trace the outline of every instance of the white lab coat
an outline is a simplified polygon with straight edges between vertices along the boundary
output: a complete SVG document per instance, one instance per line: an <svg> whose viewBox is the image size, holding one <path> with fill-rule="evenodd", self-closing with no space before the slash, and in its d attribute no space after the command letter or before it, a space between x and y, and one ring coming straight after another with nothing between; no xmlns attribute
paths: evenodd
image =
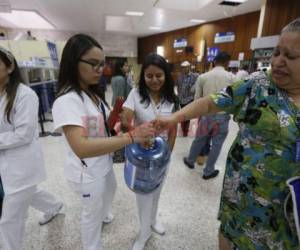
<svg viewBox="0 0 300 250"><path fill-rule="evenodd" d="M0 105L0 173L5 194L3 204L2 216L0 222L0 232L3 246L5 250L20 250L24 233L26 217L29 205L32 203L37 209L46 211L52 207L57 206L57 201L50 195L44 198L37 189L37 184L44 180L46 177L41 146L38 141L38 99L35 93L27 86L20 84L17 91L15 100L11 114L11 123L8 122L5 116L5 109L7 101L6 96L1 96ZM47 197L51 198L47 201Z"/></svg>
<svg viewBox="0 0 300 250"><path fill-rule="evenodd" d="M0 100L0 173L3 185L5 195L12 194L37 184L46 179L46 174L44 166L43 155L41 146L38 140L38 98L33 90L21 83L18 88L13 108L11 114L11 125L7 120L5 116L5 109L7 100L5 94Z"/></svg>

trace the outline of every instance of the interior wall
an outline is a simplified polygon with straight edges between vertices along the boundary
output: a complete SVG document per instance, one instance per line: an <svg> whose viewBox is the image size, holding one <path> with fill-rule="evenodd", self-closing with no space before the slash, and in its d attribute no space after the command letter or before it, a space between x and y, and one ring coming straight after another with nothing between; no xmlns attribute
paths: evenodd
<svg viewBox="0 0 300 250"><path fill-rule="evenodd" d="M256 37L260 12L258 11L250 13L199 25L195 26L159 34L141 38L138 39L138 59L140 64L146 55L152 52L156 52L156 46L164 46L164 57L171 63L177 65L184 60L188 60L196 65L196 58L200 52L200 43L201 39L204 39L206 44L205 48L218 46L222 50L231 54L233 60L237 60L240 52L245 54L245 59L251 59L252 53L250 46L251 38ZM173 48L174 39L185 38L188 40L188 46L194 46L194 53L186 53L183 48L183 53L177 53L175 48ZM235 32L235 40L234 42L214 44L214 38L216 33L221 32L229 32L227 31ZM196 66L202 70L204 66L204 58L201 63ZM206 49L204 53L206 55Z"/></svg>
<svg viewBox="0 0 300 250"><path fill-rule="evenodd" d="M104 51L107 56L126 57L137 57L137 37L119 34L111 33L100 34L98 33L87 33L96 39L101 45L104 49ZM35 30L31 30L32 35L38 40L44 41L47 40L55 42L63 42L67 41L69 37L79 32L64 31L50 30L39 30L33 29ZM3 30L8 40L26 40L27 36L27 30L23 29L11 29L0 27L0 31Z"/></svg>
<svg viewBox="0 0 300 250"><path fill-rule="evenodd" d="M290 0L286 1L280 0L267 0L266 9L263 28L262 34L263 36L267 36L278 35L283 27L293 20L299 17L300 17L300 0Z"/></svg>

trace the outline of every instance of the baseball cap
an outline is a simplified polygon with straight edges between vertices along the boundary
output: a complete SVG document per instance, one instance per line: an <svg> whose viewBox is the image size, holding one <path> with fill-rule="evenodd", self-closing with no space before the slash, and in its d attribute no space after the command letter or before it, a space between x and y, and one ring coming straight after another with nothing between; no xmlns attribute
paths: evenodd
<svg viewBox="0 0 300 250"><path fill-rule="evenodd" d="M190 66L190 63L187 61L185 61L181 63L181 67L186 67Z"/></svg>

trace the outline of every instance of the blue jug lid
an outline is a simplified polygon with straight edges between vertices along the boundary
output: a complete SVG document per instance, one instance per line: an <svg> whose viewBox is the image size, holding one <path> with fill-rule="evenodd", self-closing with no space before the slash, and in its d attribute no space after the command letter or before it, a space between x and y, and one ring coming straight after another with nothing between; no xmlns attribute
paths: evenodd
<svg viewBox="0 0 300 250"><path fill-rule="evenodd" d="M171 152L168 143L161 137L156 137L154 141L154 144L152 148L148 149L144 148L140 144L136 143L128 145L125 150L125 155L128 161L132 163L134 165L140 167L149 167L151 163L157 167L162 167L166 165L169 161Z"/></svg>

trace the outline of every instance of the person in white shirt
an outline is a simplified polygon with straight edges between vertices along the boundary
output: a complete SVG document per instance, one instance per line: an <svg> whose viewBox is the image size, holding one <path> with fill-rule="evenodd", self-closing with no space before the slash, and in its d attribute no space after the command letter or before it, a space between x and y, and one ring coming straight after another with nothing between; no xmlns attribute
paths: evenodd
<svg viewBox="0 0 300 250"><path fill-rule="evenodd" d="M174 83L169 68L168 64L164 58L155 53L147 55L142 67L138 85L138 87L133 89L130 93L126 101L123 105L122 122L122 126L129 129L131 125L131 122L134 118L134 126L146 122L154 120L160 116L169 116L179 108L179 101L174 91ZM159 199L163 184L163 182L154 192L147 194L136 193L136 197L140 222L140 230L139 235L133 245L133 250L142 250L150 237L152 230L161 235L165 234L165 229L157 218L157 214ZM177 127L175 126L170 128L167 134L162 135L167 141L171 150L173 149L177 132Z"/></svg>
<svg viewBox="0 0 300 250"><path fill-rule="evenodd" d="M220 112L214 115L202 116L199 122L195 138L191 146L188 157L183 157L184 164L190 168L194 168L194 164L198 155L208 143L208 141L211 141L211 147L203 173L203 179L209 179L215 177L219 174L219 170L215 170L215 164L221 150L223 143L226 138L228 131L228 126L230 118L230 115ZM215 57L214 61L215 67L210 71L202 75L197 79L196 88L195 99L209 95L229 86L235 79L234 75L232 73L225 70L230 59L230 55L225 52L221 52Z"/></svg>
<svg viewBox="0 0 300 250"><path fill-rule="evenodd" d="M15 59L11 52L0 46L0 181L3 188L4 194L2 206L2 215L0 221L0 232L2 244L5 250L17 250L21 249L25 228L26 219L29 205L45 214L39 224L44 224L50 221L60 210L63 204L59 201L51 194L37 187L37 185L46 179L42 148L38 138L38 111L39 105L37 96L33 90L21 83L21 78L19 69Z"/></svg>
<svg viewBox="0 0 300 250"><path fill-rule="evenodd" d="M116 189L116 181L112 165L112 160L111 153L133 142L142 142L153 136L155 132L151 124L142 125L127 133L117 136L110 137L110 133L107 122L108 112L107 104L104 98L104 94L98 86L98 81L101 75L104 63L104 55L103 50L99 43L91 37L83 34L77 34L70 38L67 42L63 50L58 81L58 95L54 103L52 111L55 130L63 132L63 140L66 147L66 159L64 173L70 187L80 197L82 205L81 222L81 229L83 250L102 250L101 235L102 222L110 223L113 219L112 210L112 203Z"/></svg>
<svg viewBox="0 0 300 250"><path fill-rule="evenodd" d="M249 75L248 70L247 72L248 66L242 66L244 67L240 68L236 74L236 80L245 80Z"/></svg>

